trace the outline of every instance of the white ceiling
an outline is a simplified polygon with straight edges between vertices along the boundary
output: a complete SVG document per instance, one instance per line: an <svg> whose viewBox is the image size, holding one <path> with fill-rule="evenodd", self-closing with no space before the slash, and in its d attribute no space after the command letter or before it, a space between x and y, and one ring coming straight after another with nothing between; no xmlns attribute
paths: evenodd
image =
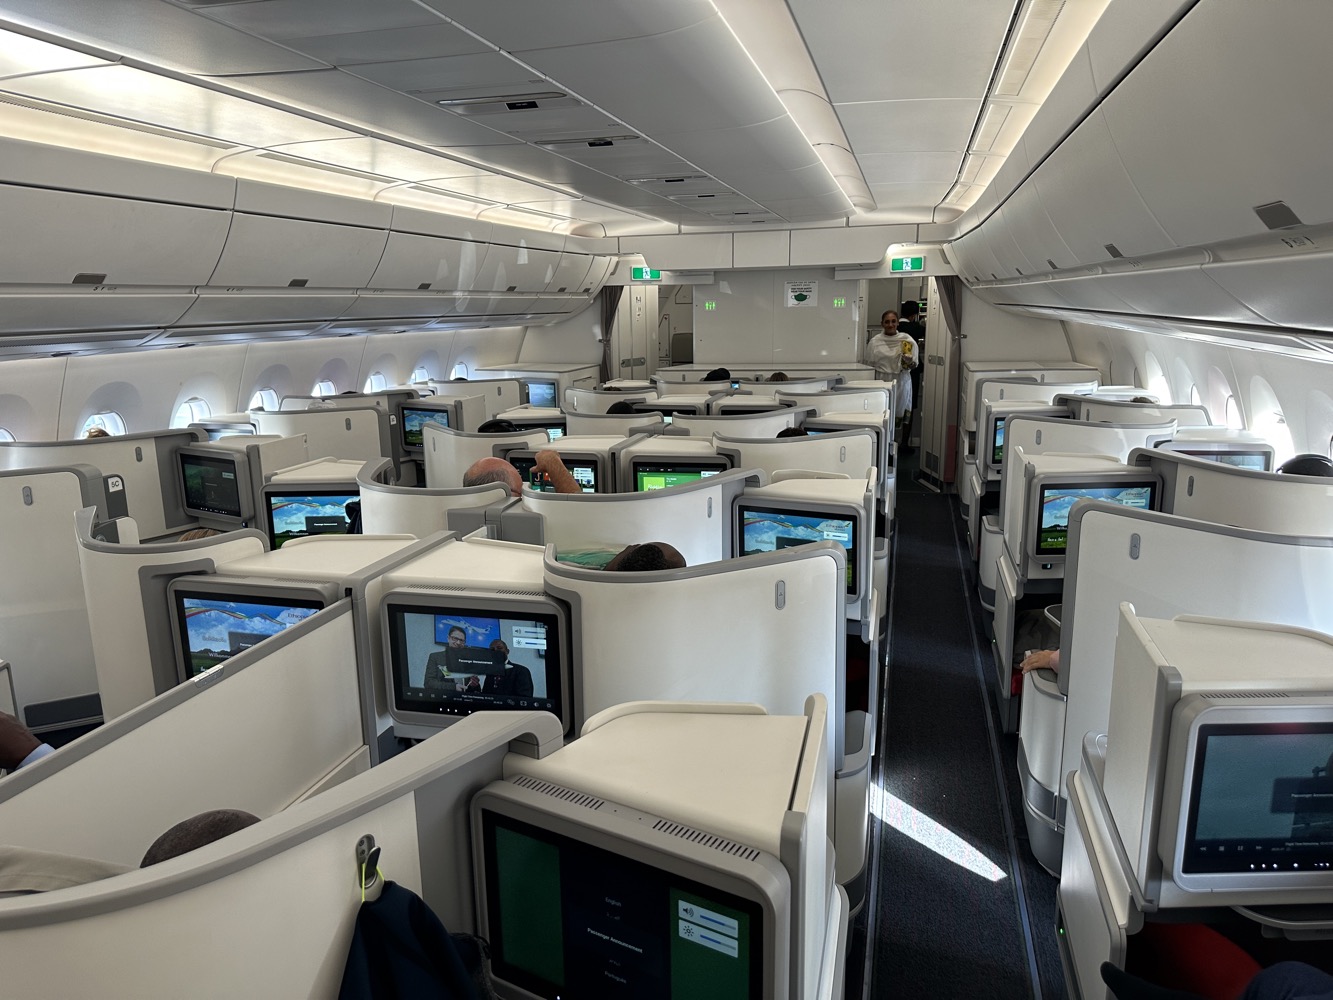
<svg viewBox="0 0 1333 1000"><path fill-rule="evenodd" d="M564 0L0 0L0 26L74 50L66 59L51 59L19 37L0 45L0 91L221 140L231 158L268 150L382 178L385 187L409 181L532 215L553 227L593 235L736 226L931 222L958 177L1017 10L1014 0ZM735 14L783 27L806 48L791 59L767 49L746 53ZM805 99L833 108L844 139L789 113ZM569 96L536 100L536 108L513 110L481 99L554 92ZM771 66L786 58L800 102ZM867 188L874 204L850 196Z"/></svg>

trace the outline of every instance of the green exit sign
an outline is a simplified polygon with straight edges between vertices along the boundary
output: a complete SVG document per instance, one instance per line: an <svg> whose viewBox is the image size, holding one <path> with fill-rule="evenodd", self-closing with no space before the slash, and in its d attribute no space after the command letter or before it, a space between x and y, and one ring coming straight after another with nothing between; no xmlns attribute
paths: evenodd
<svg viewBox="0 0 1333 1000"><path fill-rule="evenodd" d="M662 276L660 270L646 267L637 267L632 267L632 280L639 281L660 281Z"/></svg>
<svg viewBox="0 0 1333 1000"><path fill-rule="evenodd" d="M704 307L705 311L716 311L716 301L704 301Z"/></svg>
<svg viewBox="0 0 1333 1000"><path fill-rule="evenodd" d="M890 259L891 272L915 272L924 270L924 256L916 256L914 257L894 257Z"/></svg>

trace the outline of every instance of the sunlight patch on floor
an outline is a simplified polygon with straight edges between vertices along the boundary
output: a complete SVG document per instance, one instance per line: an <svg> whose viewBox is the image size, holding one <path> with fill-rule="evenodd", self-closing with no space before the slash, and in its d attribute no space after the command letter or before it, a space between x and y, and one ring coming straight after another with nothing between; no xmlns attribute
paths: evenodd
<svg viewBox="0 0 1333 1000"><path fill-rule="evenodd" d="M993 882L1006 878L1007 874L982 853L948 829L877 785L872 785L869 790L870 808L872 813L889 826L959 866Z"/></svg>

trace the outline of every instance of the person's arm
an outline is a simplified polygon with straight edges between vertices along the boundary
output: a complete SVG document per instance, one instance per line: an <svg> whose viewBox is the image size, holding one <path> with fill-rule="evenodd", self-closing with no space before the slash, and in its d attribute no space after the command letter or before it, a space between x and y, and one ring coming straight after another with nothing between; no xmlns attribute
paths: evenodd
<svg viewBox="0 0 1333 1000"><path fill-rule="evenodd" d="M554 487L554 492L563 494L582 493L583 489L563 463L558 452L553 449L543 449L536 454L535 462L536 468L544 474Z"/></svg>
<svg viewBox="0 0 1333 1000"><path fill-rule="evenodd" d="M13 771L50 753L54 750L35 737L16 717L0 712L0 770Z"/></svg>

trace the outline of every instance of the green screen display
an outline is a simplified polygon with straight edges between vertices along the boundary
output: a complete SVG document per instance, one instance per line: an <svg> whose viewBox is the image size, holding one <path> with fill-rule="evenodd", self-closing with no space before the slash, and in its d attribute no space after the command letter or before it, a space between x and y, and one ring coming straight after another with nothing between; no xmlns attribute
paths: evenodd
<svg viewBox="0 0 1333 1000"><path fill-rule="evenodd" d="M673 874L661 868L486 810L482 813L489 934L495 978L550 1000L575 1000L579 998L653 1000L759 1000L762 992L762 910L758 903Z"/></svg>

